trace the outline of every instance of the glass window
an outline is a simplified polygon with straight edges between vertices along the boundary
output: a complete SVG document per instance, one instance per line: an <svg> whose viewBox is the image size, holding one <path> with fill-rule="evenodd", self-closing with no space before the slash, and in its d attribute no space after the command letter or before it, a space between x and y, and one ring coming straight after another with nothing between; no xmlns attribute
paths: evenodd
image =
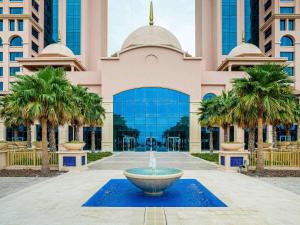
<svg viewBox="0 0 300 225"><path fill-rule="evenodd" d="M3 82L0 82L0 91L3 91L4 90L3 86Z"/></svg>
<svg viewBox="0 0 300 225"><path fill-rule="evenodd" d="M36 52L37 54L39 50L39 47L36 43L32 42L32 50Z"/></svg>
<svg viewBox="0 0 300 225"><path fill-rule="evenodd" d="M90 150L91 148L91 133L93 128L89 127L84 127L83 130L83 141L87 144L84 146L84 150ZM95 128L95 146L96 150L101 150L102 132L101 128L97 128L99 127Z"/></svg>
<svg viewBox="0 0 300 225"><path fill-rule="evenodd" d="M281 39L281 44L279 45L284 46L294 46L294 42L292 38L288 36L283 36Z"/></svg>
<svg viewBox="0 0 300 225"><path fill-rule="evenodd" d="M140 88L122 92L114 96L113 104L114 142L114 150L121 151L143 151L152 149L158 151L169 151L173 150L182 151L188 151L189 147L189 96L183 93L173 90L162 88L156 88Z"/></svg>
<svg viewBox="0 0 300 225"><path fill-rule="evenodd" d="M67 10L66 27L67 31L66 32L66 43L68 47L72 50L75 55L80 55L81 51L81 0L67 0Z"/></svg>
<svg viewBox="0 0 300 225"><path fill-rule="evenodd" d="M287 58L288 58L288 61L294 61L294 52L280 52L280 57Z"/></svg>
<svg viewBox="0 0 300 225"><path fill-rule="evenodd" d="M17 36L13 38L12 38L10 42L10 46L18 46L16 47L20 46L23 46L23 42L21 37Z"/></svg>
<svg viewBox="0 0 300 225"><path fill-rule="evenodd" d="M10 70L10 76L15 76L17 72L20 72L20 67L11 67L9 68Z"/></svg>
<svg viewBox="0 0 300 225"><path fill-rule="evenodd" d="M294 29L295 25L294 27L295 21L294 20L290 20L289 19L288 24L289 31L294 31Z"/></svg>
<svg viewBox="0 0 300 225"><path fill-rule="evenodd" d="M265 23L270 17L271 19L272 13L272 12L270 12L264 19Z"/></svg>
<svg viewBox="0 0 300 225"><path fill-rule="evenodd" d="M285 31L286 29L286 21L283 19L281 19L280 22L280 31Z"/></svg>
<svg viewBox="0 0 300 225"><path fill-rule="evenodd" d="M3 45L3 42L1 36L0 38L0 47L4 46Z"/></svg>
<svg viewBox="0 0 300 225"><path fill-rule="evenodd" d="M10 61L16 61L17 58L22 58L23 56L23 52L10 52Z"/></svg>
<svg viewBox="0 0 300 225"><path fill-rule="evenodd" d="M37 22L39 22L39 18L33 13L32 14L32 18Z"/></svg>
<svg viewBox="0 0 300 225"><path fill-rule="evenodd" d="M34 9L38 12L39 10L39 4L34 0L32 0L32 5Z"/></svg>
<svg viewBox="0 0 300 225"><path fill-rule="evenodd" d="M222 0L222 54L224 55L228 55L231 50L237 45L237 1L235 0Z"/></svg>
<svg viewBox="0 0 300 225"><path fill-rule="evenodd" d="M3 20L0 20L0 31L3 31Z"/></svg>
<svg viewBox="0 0 300 225"><path fill-rule="evenodd" d="M0 67L0 76L3 76L3 67Z"/></svg>
<svg viewBox="0 0 300 225"><path fill-rule="evenodd" d="M44 2L44 6L45 10L44 17L45 22L44 23L44 45L46 46L50 44L55 43L58 41L58 20L59 18L58 13L59 7L58 0L47 0L45 1Z"/></svg>
<svg viewBox="0 0 300 225"><path fill-rule="evenodd" d="M15 20L9 20L9 23L10 31L15 31Z"/></svg>
<svg viewBox="0 0 300 225"><path fill-rule="evenodd" d="M23 31L23 20L18 20L18 31Z"/></svg>
<svg viewBox="0 0 300 225"><path fill-rule="evenodd" d="M3 7L0 7L0 14L3 14Z"/></svg>
<svg viewBox="0 0 300 225"><path fill-rule="evenodd" d="M285 69L286 73L290 76L294 76L294 67L286 67Z"/></svg>
<svg viewBox="0 0 300 225"><path fill-rule="evenodd" d="M245 36L245 42L254 44L258 46L259 44L259 0L244 0L244 14L245 20L244 18Z"/></svg>
<svg viewBox="0 0 300 225"><path fill-rule="evenodd" d="M216 97L216 95L212 93L208 93L204 95L203 99L204 101L212 99Z"/></svg>
<svg viewBox="0 0 300 225"><path fill-rule="evenodd" d="M272 27L269 27L264 33L265 39L267 39L270 35L271 37L272 31Z"/></svg>
<svg viewBox="0 0 300 225"><path fill-rule="evenodd" d="M23 14L23 8L21 7L12 7L8 8L10 9L10 14Z"/></svg>
<svg viewBox="0 0 300 225"><path fill-rule="evenodd" d="M267 11L270 7L272 4L272 0L270 0L266 1L266 3L264 5L264 10Z"/></svg>
<svg viewBox="0 0 300 225"><path fill-rule="evenodd" d="M272 42L271 41L269 42L264 46L265 48L265 53L266 53L272 49Z"/></svg>
<svg viewBox="0 0 300 225"><path fill-rule="evenodd" d="M2 63L3 59L3 52L0 52L0 60Z"/></svg>
<svg viewBox="0 0 300 225"><path fill-rule="evenodd" d="M10 2L23 2L23 0L10 0Z"/></svg>
<svg viewBox="0 0 300 225"><path fill-rule="evenodd" d="M37 39L39 39L39 33L33 26L32 29L32 36L33 36Z"/></svg>
<svg viewBox="0 0 300 225"><path fill-rule="evenodd" d="M293 14L294 12L294 7L280 7L280 13L283 14Z"/></svg>
<svg viewBox="0 0 300 225"><path fill-rule="evenodd" d="M201 127L201 149L204 150L209 150L210 134L209 129L206 127ZM213 149L215 150L219 150L220 136L220 128L216 127L214 127L213 129L212 127L213 139Z"/></svg>

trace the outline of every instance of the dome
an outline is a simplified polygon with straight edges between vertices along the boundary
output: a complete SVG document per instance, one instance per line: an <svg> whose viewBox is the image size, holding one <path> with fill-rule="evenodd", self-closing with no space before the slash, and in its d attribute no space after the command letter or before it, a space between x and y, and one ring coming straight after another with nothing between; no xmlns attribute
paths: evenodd
<svg viewBox="0 0 300 225"><path fill-rule="evenodd" d="M260 49L256 46L253 44L247 43L243 43L232 49L228 56L231 57L251 56L264 56L264 55Z"/></svg>
<svg viewBox="0 0 300 225"><path fill-rule="evenodd" d="M144 26L139 28L129 35L123 44L122 49L123 50L131 47L140 46L152 45L161 46L165 46L172 47L177 49L182 50L181 46L178 40L177 39L171 32L164 28L159 26Z"/></svg>
<svg viewBox="0 0 300 225"><path fill-rule="evenodd" d="M45 47L39 55L41 57L55 56L66 57L75 57L74 53L65 45L59 42L57 43L51 44Z"/></svg>

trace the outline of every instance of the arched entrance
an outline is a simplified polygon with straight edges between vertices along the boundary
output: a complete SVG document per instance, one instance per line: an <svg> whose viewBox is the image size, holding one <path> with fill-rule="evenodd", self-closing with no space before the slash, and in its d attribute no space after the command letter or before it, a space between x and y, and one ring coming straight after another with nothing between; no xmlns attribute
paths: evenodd
<svg viewBox="0 0 300 225"><path fill-rule="evenodd" d="M158 151L189 151L189 111L189 96L181 92L165 88L153 87L147 87L145 88L139 88L126 91L114 95L113 102L113 127L114 151L147 151L151 150Z"/></svg>

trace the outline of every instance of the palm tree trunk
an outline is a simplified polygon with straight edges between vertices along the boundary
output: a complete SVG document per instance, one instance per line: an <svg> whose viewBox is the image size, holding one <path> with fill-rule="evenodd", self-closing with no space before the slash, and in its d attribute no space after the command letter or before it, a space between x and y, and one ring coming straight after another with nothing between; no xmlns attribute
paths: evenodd
<svg viewBox="0 0 300 225"><path fill-rule="evenodd" d="M263 146L263 113L261 110L258 114L258 141L257 145L258 145L257 151L257 155L256 170L259 172L263 172L264 170L264 163Z"/></svg>
<svg viewBox="0 0 300 225"><path fill-rule="evenodd" d="M32 147L31 142L31 124L28 124L27 127L27 148L31 148Z"/></svg>
<svg viewBox="0 0 300 225"><path fill-rule="evenodd" d="M292 125L288 124L284 127L286 127L286 131L287 141L290 141L291 133L291 126Z"/></svg>
<svg viewBox="0 0 300 225"><path fill-rule="evenodd" d="M228 125L224 125L223 130L224 128L224 140L225 144L227 142L229 142L228 133Z"/></svg>
<svg viewBox="0 0 300 225"><path fill-rule="evenodd" d="M42 168L41 170L42 174L45 174L49 172L49 161L48 148L47 131L47 120L46 118L42 118L41 122L42 130Z"/></svg>
<svg viewBox="0 0 300 225"><path fill-rule="evenodd" d="M95 150L95 127L92 127L91 136L91 150L94 154Z"/></svg>
<svg viewBox="0 0 300 225"><path fill-rule="evenodd" d="M277 129L276 131L277 126L275 125L274 124L272 128L274 129L272 129L273 139L273 147L276 148L277 146Z"/></svg>
<svg viewBox="0 0 300 225"><path fill-rule="evenodd" d="M49 124L49 143L50 151L54 152L55 150L56 152L56 147L55 132L55 126L53 124Z"/></svg>
<svg viewBox="0 0 300 225"><path fill-rule="evenodd" d="M14 141L18 141L18 128L16 125L14 128L13 126L14 140Z"/></svg>
<svg viewBox="0 0 300 225"><path fill-rule="evenodd" d="M255 128L251 127L253 128L249 128L249 134L248 145L248 149L251 153L252 152L255 150Z"/></svg>
<svg viewBox="0 0 300 225"><path fill-rule="evenodd" d="M213 146L213 129L211 128L209 128L209 141L210 155L213 155L213 149L214 151Z"/></svg>
<svg viewBox="0 0 300 225"><path fill-rule="evenodd" d="M77 125L74 126L75 134L75 141L79 141L80 127Z"/></svg>

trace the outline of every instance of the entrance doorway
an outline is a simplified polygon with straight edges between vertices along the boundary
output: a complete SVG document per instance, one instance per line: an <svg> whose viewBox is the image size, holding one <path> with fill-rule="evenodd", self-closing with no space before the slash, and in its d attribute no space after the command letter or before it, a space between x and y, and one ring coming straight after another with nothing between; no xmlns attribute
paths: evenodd
<svg viewBox="0 0 300 225"><path fill-rule="evenodd" d="M180 151L181 145L181 139L178 137L168 137L167 140L167 151Z"/></svg>
<svg viewBox="0 0 300 225"><path fill-rule="evenodd" d="M136 139L133 137L128 136L124 136L123 139L123 151L135 151L136 147Z"/></svg>
<svg viewBox="0 0 300 225"><path fill-rule="evenodd" d="M153 137L146 137L145 142L145 151L157 151L157 147L158 147L157 143L157 139Z"/></svg>

